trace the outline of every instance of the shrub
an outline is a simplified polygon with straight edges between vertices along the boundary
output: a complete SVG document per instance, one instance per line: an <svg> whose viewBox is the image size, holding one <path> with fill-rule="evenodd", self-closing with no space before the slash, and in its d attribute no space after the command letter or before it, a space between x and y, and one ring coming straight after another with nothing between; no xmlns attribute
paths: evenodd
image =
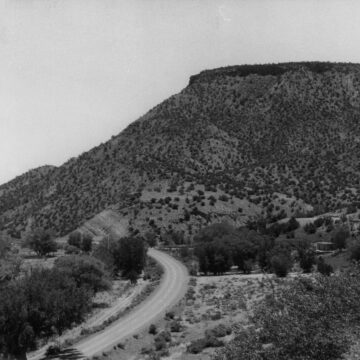
<svg viewBox="0 0 360 360"><path fill-rule="evenodd" d="M202 338L192 341L188 347L187 346L187 350L189 353L196 354L201 353L205 348L210 347L219 347L224 346L224 342L220 340L214 336L210 335L207 335L203 338Z"/></svg>
<svg viewBox="0 0 360 360"><path fill-rule="evenodd" d="M220 311L219 311L215 312L215 313L211 315L211 320L213 321L220 320L222 317L222 315Z"/></svg>
<svg viewBox="0 0 360 360"><path fill-rule="evenodd" d="M170 327L170 331L173 332L180 332L182 329L182 327L179 321L174 320L174 321L171 322Z"/></svg>
<svg viewBox="0 0 360 360"><path fill-rule="evenodd" d="M224 194L223 194L219 196L219 200L226 202L230 199Z"/></svg>
<svg viewBox="0 0 360 360"><path fill-rule="evenodd" d="M291 261L287 255L283 254L280 254L272 256L271 261L271 266L275 274L279 277L286 277L288 273L292 266Z"/></svg>
<svg viewBox="0 0 360 360"><path fill-rule="evenodd" d="M360 261L360 244L356 244L352 246L350 250L350 259L356 261Z"/></svg>
<svg viewBox="0 0 360 360"><path fill-rule="evenodd" d="M316 232L317 228L314 224L315 223L307 223L304 227L304 231L309 234L314 234Z"/></svg>
<svg viewBox="0 0 360 360"><path fill-rule="evenodd" d="M58 344L52 344L54 345L49 345L46 350L45 355L48 356L53 356L58 355L61 351L60 345Z"/></svg>
<svg viewBox="0 0 360 360"><path fill-rule="evenodd" d="M197 354L202 352L206 347L207 342L205 338L200 338L202 339L198 339L191 342L187 348L187 351L192 354Z"/></svg>
<svg viewBox="0 0 360 360"><path fill-rule="evenodd" d="M157 351L165 349L167 346L167 342L171 341L171 334L167 331L163 331L157 335L154 340L155 342L155 348Z"/></svg>
<svg viewBox="0 0 360 360"><path fill-rule="evenodd" d="M267 359L286 360L290 359L327 360L339 359L349 348L353 339L352 333L359 327L360 300L360 267L354 267L335 276L317 276L310 279L302 278L295 279L267 296L264 300L254 311L253 326L239 331L231 342L215 356L216 360L225 359L230 360L237 359L254 360Z"/></svg>
<svg viewBox="0 0 360 360"><path fill-rule="evenodd" d="M170 311L165 314L165 318L166 320L173 319L174 319L175 315L173 311Z"/></svg>
<svg viewBox="0 0 360 360"><path fill-rule="evenodd" d="M156 325L152 324L151 324L149 328L149 333L153 335L154 335L158 332L157 331Z"/></svg>
<svg viewBox="0 0 360 360"><path fill-rule="evenodd" d="M205 331L206 338L207 337L214 337L218 338L219 337L223 337L232 333L232 330L230 326L224 324L220 324L211 329L209 329Z"/></svg>
<svg viewBox="0 0 360 360"><path fill-rule="evenodd" d="M65 247L65 254L78 254L80 253L80 249L79 248L72 245L67 244Z"/></svg>
<svg viewBox="0 0 360 360"><path fill-rule="evenodd" d="M224 345L224 342L220 340L214 336L207 336L205 337L206 343L206 347L220 347Z"/></svg>

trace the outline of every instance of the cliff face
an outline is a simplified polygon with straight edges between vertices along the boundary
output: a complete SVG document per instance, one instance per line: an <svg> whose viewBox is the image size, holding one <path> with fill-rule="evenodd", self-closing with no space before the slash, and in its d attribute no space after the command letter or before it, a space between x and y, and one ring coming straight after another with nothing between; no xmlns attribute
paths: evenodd
<svg viewBox="0 0 360 360"><path fill-rule="evenodd" d="M18 178L16 186L11 182L0 187L0 225L14 233L24 230L29 221L34 226L51 227L61 235L72 230L84 221L112 205L123 208L142 201L145 188L166 183L176 193L185 184L201 185L205 191L219 190L234 201L244 201L257 206L262 216L275 217L284 208L280 201L274 205L274 198L280 194L293 199L293 205L285 209L288 214L295 213L300 202L309 204L319 213L359 201L360 109L360 64L293 63L273 65L237 66L205 71L191 78L189 84L184 90L161 103L112 139L58 168L52 168L30 181L27 176Z"/></svg>

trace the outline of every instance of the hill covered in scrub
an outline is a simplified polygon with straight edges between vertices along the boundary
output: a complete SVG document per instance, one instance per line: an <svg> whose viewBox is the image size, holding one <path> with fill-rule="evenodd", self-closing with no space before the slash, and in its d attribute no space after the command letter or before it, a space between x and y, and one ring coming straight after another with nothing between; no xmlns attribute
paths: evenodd
<svg viewBox="0 0 360 360"><path fill-rule="evenodd" d="M249 216L261 215L270 221L288 215L298 215L305 212L322 213L353 204L360 204L359 190L360 126L360 64L306 63L285 63L270 65L252 65L234 66L204 71L190 78L189 84L185 89L156 106L117 136L57 168L48 167L25 174L0 187L0 227L19 237L29 227L53 228L60 236L67 233L106 209L126 217L132 230L182 230L191 235L193 227L227 218L238 224L244 223Z"/></svg>

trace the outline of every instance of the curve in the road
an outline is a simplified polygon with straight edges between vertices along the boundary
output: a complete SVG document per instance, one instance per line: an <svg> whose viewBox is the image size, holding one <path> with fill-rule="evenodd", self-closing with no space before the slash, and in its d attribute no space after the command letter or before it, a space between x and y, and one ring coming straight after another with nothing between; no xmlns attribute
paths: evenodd
<svg viewBox="0 0 360 360"><path fill-rule="evenodd" d="M164 274L158 288L147 299L134 309L127 315L121 318L102 331L91 336L79 342L74 347L87 357L92 356L102 351L104 351L112 347L128 336L132 335L154 322L172 306L178 302L183 296L186 290L188 279L188 273L186 268L181 263L165 253L154 249L150 249L147 254L155 259L164 269Z"/></svg>

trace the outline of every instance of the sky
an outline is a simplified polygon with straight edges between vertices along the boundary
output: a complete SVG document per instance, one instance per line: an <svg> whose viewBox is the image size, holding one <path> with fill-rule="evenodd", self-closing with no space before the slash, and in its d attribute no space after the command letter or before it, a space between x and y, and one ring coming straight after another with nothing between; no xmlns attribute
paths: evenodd
<svg viewBox="0 0 360 360"><path fill-rule="evenodd" d="M228 65L312 60L329 61L360 62L360 2L356 0L236 0L232 1L212 0L36 0L0 0L0 184L30 169L47 164L59 166L67 160L106 141L167 97L178 92L187 85L190 76L203 70Z"/></svg>

